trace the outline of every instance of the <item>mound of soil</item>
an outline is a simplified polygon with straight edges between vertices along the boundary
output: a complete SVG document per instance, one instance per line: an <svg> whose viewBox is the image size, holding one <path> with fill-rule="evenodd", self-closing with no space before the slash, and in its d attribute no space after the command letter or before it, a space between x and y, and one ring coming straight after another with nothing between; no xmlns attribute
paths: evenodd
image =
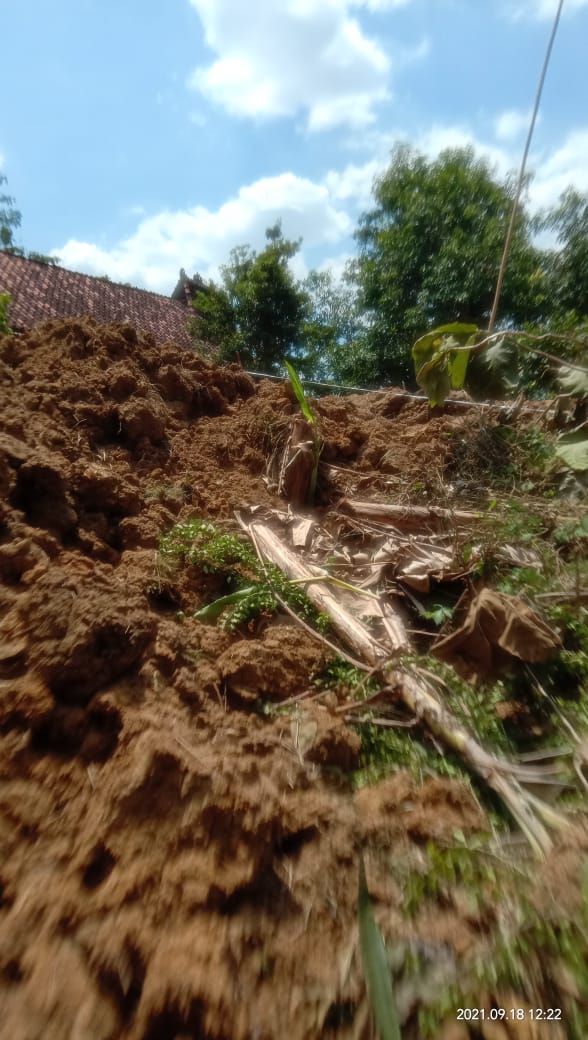
<svg viewBox="0 0 588 1040"><path fill-rule="evenodd" d="M327 659L324 647L284 617L232 636L189 616L210 599L211 578L194 567L162 572L157 552L160 537L179 520L196 517L230 521L240 505L282 506L262 480L272 446L295 406L287 385L255 382L238 367L219 368L172 345L163 347L126 325L98 326L91 319L48 322L25 336L0 338L0 489L0 1037L12 1040L134 1040L370 1037L371 1029L357 939L358 850L365 852L370 890L384 934L465 955L476 948L488 922L456 902L434 919L406 920L388 864L416 859L427 840L442 842L485 826L483 811L463 784L431 778L418 786L403 771L355 794L343 777L357 762L361 741L336 713L310 705L300 715L259 713L259 699L279 704L308 690ZM477 419L456 405L433 418L427 406L395 391L322 400L316 406L326 440L321 494L324 504L351 490L393 493L413 483L431 489L458 440Z"/></svg>

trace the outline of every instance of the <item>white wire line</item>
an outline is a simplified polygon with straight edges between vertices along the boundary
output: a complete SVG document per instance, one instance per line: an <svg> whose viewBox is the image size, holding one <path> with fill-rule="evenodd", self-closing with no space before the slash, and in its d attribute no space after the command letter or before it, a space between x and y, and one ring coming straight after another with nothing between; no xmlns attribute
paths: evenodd
<svg viewBox="0 0 588 1040"><path fill-rule="evenodd" d="M325 382L299 377L302 385L317 386L332 389L342 390L351 393L359 393L373 394L395 389L390 387L366 388ZM482 402L462 399L448 398L444 405L454 405L463 407L486 408L492 408L496 407L497 402ZM288 383L288 376L254 371L244 370L246 374L253 378L266 379ZM425 395L414 394L401 390L395 396L410 400L428 402L429 398ZM549 405L549 400L535 402L527 401L526 406L538 411L542 411ZM497 403L507 405L512 402L506 401Z"/></svg>
<svg viewBox="0 0 588 1040"><path fill-rule="evenodd" d="M492 334L496 322L502 287L504 278L520 200L525 178L527 160L537 118L547 71L563 7L564 0L560 0L552 28L535 97L533 111L522 160L509 224L505 241L488 329L488 333Z"/></svg>

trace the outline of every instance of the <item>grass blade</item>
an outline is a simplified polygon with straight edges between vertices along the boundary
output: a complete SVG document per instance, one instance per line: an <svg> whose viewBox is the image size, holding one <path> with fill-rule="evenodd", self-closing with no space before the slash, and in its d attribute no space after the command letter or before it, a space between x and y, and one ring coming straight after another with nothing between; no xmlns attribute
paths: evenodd
<svg viewBox="0 0 588 1040"><path fill-rule="evenodd" d="M236 604L245 599L258 589L258 585L253 585L238 590L230 594L221 597L192 614L194 618L205 623L213 623L218 619L225 607Z"/></svg>
<svg viewBox="0 0 588 1040"><path fill-rule="evenodd" d="M302 413L309 423L314 425L316 421L313 413L309 405L301 382L292 365L286 359L285 364L293 390L299 405Z"/></svg>
<svg viewBox="0 0 588 1040"><path fill-rule="evenodd" d="M370 1002L373 1012L380 1040L401 1040L400 1024L383 939L375 921L367 886L363 857L360 856L359 869L359 885L358 902L360 943L365 974Z"/></svg>

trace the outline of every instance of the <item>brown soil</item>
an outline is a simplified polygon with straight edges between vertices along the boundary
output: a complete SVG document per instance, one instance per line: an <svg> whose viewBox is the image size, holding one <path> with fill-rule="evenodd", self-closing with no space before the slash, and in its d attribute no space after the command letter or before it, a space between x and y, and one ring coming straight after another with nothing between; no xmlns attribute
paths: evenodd
<svg viewBox="0 0 588 1040"><path fill-rule="evenodd" d="M51 321L26 336L0 339L0 845L0 1037L4 1040L143 1040L365 1037L372 1035L357 941L357 857L362 849L378 920L386 936L467 957L482 943L490 911L475 913L455 897L442 912L406 919L389 864L417 862L426 841L451 842L457 829L466 835L484 826L484 813L465 785L433 778L418 786L403 772L353 794L343 774L357 763L361 740L336 714L313 703L297 716L259 713L259 699L278 703L307 691L326 660L326 650L285 616L234 636L189 617L210 598L211 578L193 568L163 573L157 558L158 538L180 519L196 516L229 522L240 505L280 505L261 479L270 453L295 405L285 384L257 383L236 367L220 369L174 346L161 347L125 325L101 327L90 321ZM350 491L427 497L439 487L445 460L477 416L455 405L433 418L427 406L390 392L323 401L317 407L326 441L321 492L323 505ZM575 845L561 854L565 877L575 875Z"/></svg>

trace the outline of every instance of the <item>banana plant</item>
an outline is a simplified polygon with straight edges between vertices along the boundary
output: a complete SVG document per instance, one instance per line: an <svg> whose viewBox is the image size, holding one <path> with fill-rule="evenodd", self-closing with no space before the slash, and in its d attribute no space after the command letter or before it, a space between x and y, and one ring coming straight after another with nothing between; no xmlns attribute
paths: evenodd
<svg viewBox="0 0 588 1040"><path fill-rule="evenodd" d="M293 392L300 408L301 415L308 425L309 429L309 439L306 443L310 447L312 454L311 468L305 495L307 505L311 505L314 500L316 489L322 444L315 416L306 397L302 384L295 370L289 361L285 361L285 366L287 370ZM296 459L296 455L302 450L302 446L297 442L288 444L284 459L286 464L285 468L292 466ZM290 435L290 441L295 441L294 426Z"/></svg>
<svg viewBox="0 0 588 1040"><path fill-rule="evenodd" d="M427 395L431 406L443 405L451 389L461 389L464 385L470 354L469 348L475 346L478 333L477 325L456 322L441 326L418 339L413 346L412 351L417 383Z"/></svg>

